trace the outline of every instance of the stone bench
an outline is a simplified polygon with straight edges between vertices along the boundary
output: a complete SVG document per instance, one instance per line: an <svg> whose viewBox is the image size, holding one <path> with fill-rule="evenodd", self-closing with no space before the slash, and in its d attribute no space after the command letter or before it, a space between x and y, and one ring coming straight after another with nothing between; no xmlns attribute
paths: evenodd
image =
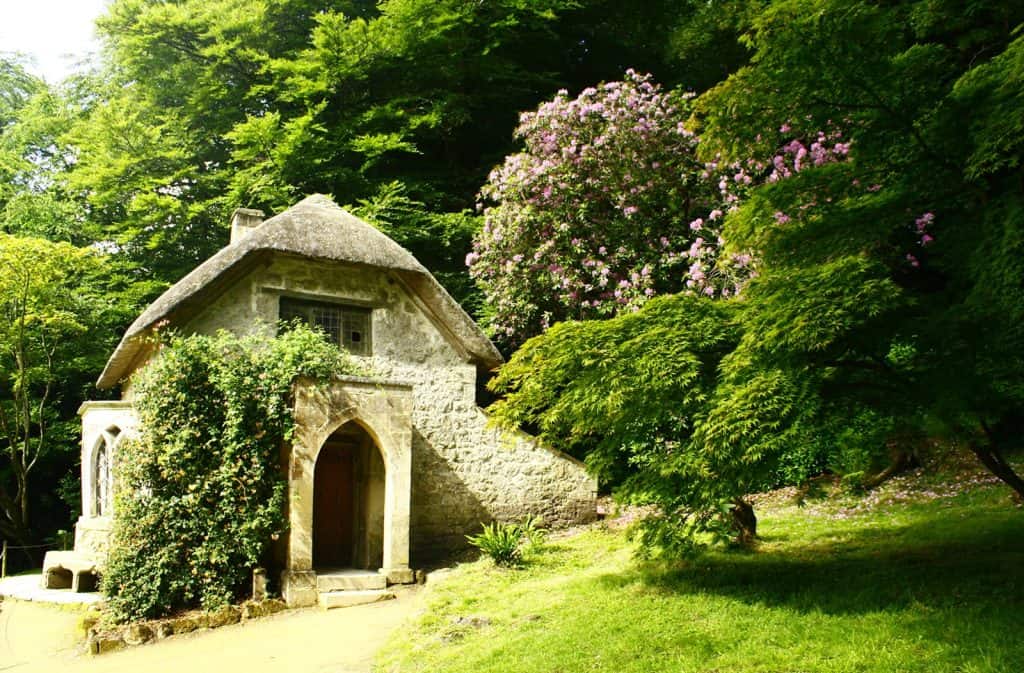
<svg viewBox="0 0 1024 673"><path fill-rule="evenodd" d="M45 554L42 579L44 589L64 589L69 588L74 592L89 592L98 590L99 568L95 560L77 554L73 551L52 551Z"/></svg>

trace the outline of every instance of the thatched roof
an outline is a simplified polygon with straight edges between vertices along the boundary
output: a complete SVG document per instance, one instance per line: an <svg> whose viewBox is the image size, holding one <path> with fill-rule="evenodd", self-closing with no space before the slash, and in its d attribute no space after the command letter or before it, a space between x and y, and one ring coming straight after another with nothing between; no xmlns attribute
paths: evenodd
<svg viewBox="0 0 1024 673"><path fill-rule="evenodd" d="M399 277L430 311L435 322L471 360L490 369L503 361L495 347L472 320L423 266L406 250L375 228L340 208L328 196L314 195L264 222L239 240L222 249L166 291L143 312L129 328L108 362L97 383L100 388L110 388L132 373L146 353L144 338L157 322L197 312L249 268L251 263L270 254L279 253L319 260L334 261L387 270Z"/></svg>

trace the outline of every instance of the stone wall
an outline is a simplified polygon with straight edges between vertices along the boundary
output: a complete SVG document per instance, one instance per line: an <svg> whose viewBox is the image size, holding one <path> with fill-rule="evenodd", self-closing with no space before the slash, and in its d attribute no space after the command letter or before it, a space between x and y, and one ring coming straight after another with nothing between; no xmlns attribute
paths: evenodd
<svg viewBox="0 0 1024 673"><path fill-rule="evenodd" d="M112 517L91 517L83 516L76 522L74 548L75 552L81 556L95 560L101 565L105 565L109 549L109 543L112 526Z"/></svg>
<svg viewBox="0 0 1024 673"><path fill-rule="evenodd" d="M223 328L239 333L273 330L281 295L330 301L372 308L373 354L364 359L377 376L413 384L410 563L417 568L466 545L464 534L478 531L481 523L493 520L517 520L528 514L541 515L547 525L558 527L591 520L595 515L596 483L576 460L542 446L526 435L501 432L488 426L488 419L475 403L477 369L443 327L397 277L379 270L321 263L279 256L236 283L185 328L189 331L208 333Z"/></svg>
<svg viewBox="0 0 1024 673"><path fill-rule="evenodd" d="M96 453L105 442L113 465L116 470L118 445L123 441L137 433L138 418L130 403L119 401L97 401L84 403L79 410L82 421L81 468L81 490L82 514L75 526L75 553L94 559L100 563L105 562L112 521L112 515L96 516L94 505L97 476L94 472L96 467Z"/></svg>

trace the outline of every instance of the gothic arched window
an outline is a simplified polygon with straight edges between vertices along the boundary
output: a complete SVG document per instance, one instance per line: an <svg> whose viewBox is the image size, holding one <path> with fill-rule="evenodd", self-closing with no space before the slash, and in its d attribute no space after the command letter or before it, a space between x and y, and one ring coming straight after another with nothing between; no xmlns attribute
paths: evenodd
<svg viewBox="0 0 1024 673"><path fill-rule="evenodd" d="M114 448L120 433L119 428L113 426L104 431L97 444L93 457L92 482L92 511L94 517L111 516L113 509L113 471L112 467Z"/></svg>

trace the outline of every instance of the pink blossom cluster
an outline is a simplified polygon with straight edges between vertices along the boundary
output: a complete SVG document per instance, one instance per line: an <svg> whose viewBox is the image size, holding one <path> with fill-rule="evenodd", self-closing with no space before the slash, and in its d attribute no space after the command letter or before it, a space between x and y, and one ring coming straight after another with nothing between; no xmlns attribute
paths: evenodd
<svg viewBox="0 0 1024 673"><path fill-rule="evenodd" d="M525 147L492 171L479 196L485 223L465 261L473 277L484 290L491 313L491 327L496 336L516 343L560 320L600 318L639 308L650 297L664 293L687 292L714 297L734 296L754 273L752 254L723 253L722 225L727 215L738 209L749 191L767 182L778 182L813 167L846 160L851 146L834 123L807 136L797 136L788 124L778 129L783 138L773 156L726 162L719 156L705 163L696 154L702 140L688 126L690 95L663 92L648 76L629 70L623 80L588 88L572 99L565 89L535 111L522 114L516 134ZM774 223L784 225L832 197L823 193L791 212L775 211Z"/></svg>
<svg viewBox="0 0 1024 673"><path fill-rule="evenodd" d="M924 248L934 242L934 236L929 232L929 228L934 221L934 213L929 211L922 214L915 221L914 226L914 230L918 237L918 244ZM920 260L914 253L908 252L905 257L907 261L912 267L917 268L920 266Z"/></svg>
<svg viewBox="0 0 1024 673"><path fill-rule="evenodd" d="M851 143L843 140L843 132L833 122L829 121L825 130L819 130L805 136L797 136L792 126L788 123L782 124L778 130L783 140L767 164L768 171L764 181L771 183L782 181L810 168L845 161L850 153ZM806 201L798 207L799 213L795 214L780 210L773 212L773 219L777 224L784 225L792 221L794 216L801 215L819 205L819 199L825 203L831 202L832 198L826 195L820 195ZM860 187L860 181L855 179L851 182L853 187ZM761 170L762 164L755 162L749 162ZM868 191L880 189L880 185L873 185Z"/></svg>
<svg viewBox="0 0 1024 673"><path fill-rule="evenodd" d="M772 171L767 178L767 182L776 182L791 176L813 166L819 166L843 160L849 155L850 143L842 141L842 131L830 124L830 130L817 132L808 146L802 138L792 138L771 158ZM784 123L779 130L783 135L789 133L793 130L790 125Z"/></svg>
<svg viewBox="0 0 1024 673"><path fill-rule="evenodd" d="M465 262L484 290L493 312L492 327L497 334L513 342L541 331L556 320L603 317L639 307L648 298L666 292L690 291L710 296L728 296L736 291L737 279L723 272L718 263L724 214L740 200L739 192L753 181L743 169L699 161L696 153L700 140L687 126L690 96L663 92L648 76L628 70L624 80L587 88L574 99L564 90L535 111L522 114L516 134L525 147L492 171L480 195L485 224ZM730 268L737 272L750 264L750 256L737 255Z"/></svg>

